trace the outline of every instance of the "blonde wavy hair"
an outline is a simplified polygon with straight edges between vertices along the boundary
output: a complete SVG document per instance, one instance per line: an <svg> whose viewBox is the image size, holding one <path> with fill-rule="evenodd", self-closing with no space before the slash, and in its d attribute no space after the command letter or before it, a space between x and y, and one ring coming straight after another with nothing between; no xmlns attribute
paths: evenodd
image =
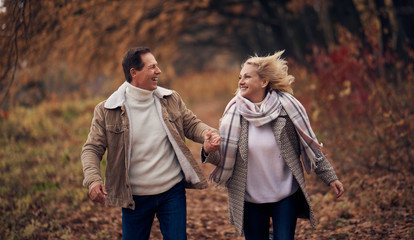
<svg viewBox="0 0 414 240"><path fill-rule="evenodd" d="M281 58L282 53L283 55L284 50L276 52L272 55L263 57L255 56L251 57L242 64L242 68L245 64L249 64L257 66L257 73L260 78L269 81L269 83L267 86L267 91L279 90L280 91L287 92L293 95L293 90L291 85L294 81L294 77L288 74L288 70L287 61Z"/></svg>

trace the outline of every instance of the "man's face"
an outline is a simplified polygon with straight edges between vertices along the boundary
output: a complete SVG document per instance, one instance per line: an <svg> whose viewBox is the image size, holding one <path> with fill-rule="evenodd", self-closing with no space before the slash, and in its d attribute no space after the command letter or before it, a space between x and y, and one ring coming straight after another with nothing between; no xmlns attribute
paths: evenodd
<svg viewBox="0 0 414 240"><path fill-rule="evenodd" d="M157 87L158 82L158 78L161 73L161 70L159 69L157 61L156 61L154 56L150 53L146 53L140 56L144 64L144 66L141 71L139 71L133 68L130 69L130 73L132 78L131 84L136 87L147 90L152 91L156 89Z"/></svg>

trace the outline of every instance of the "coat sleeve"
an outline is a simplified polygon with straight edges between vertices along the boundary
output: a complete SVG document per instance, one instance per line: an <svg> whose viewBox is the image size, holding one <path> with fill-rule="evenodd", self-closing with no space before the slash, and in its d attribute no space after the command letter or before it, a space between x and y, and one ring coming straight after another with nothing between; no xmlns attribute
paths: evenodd
<svg viewBox="0 0 414 240"><path fill-rule="evenodd" d="M214 152L209 153L206 157L206 155L204 151L204 148L202 148L201 151L201 162L204 163L209 163L217 166L220 162L220 151L218 150Z"/></svg>
<svg viewBox="0 0 414 240"><path fill-rule="evenodd" d="M317 165L314 171L317 175L324 183L328 185L333 181L338 179L338 178L333 168L325 156L315 164Z"/></svg>
<svg viewBox="0 0 414 240"><path fill-rule="evenodd" d="M95 107L95 108L90 130L87 140L82 148L81 157L83 168L84 175L83 186L88 188L94 183L99 181L102 182L102 178L100 172L100 162L106 150L107 145L104 112L103 101Z"/></svg>

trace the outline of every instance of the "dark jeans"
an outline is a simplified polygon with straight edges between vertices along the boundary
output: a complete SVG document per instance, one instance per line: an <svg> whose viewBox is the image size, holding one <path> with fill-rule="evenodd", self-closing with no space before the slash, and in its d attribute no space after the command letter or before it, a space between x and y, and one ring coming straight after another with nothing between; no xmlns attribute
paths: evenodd
<svg viewBox="0 0 414 240"><path fill-rule="evenodd" d="M297 191L296 193L278 202L272 203L257 204L253 203L245 202L244 219L244 232L246 240L269 240L269 232L270 218L272 218L273 224L274 240L283 240L294 239L297 217L297 197L300 191Z"/></svg>
<svg viewBox="0 0 414 240"><path fill-rule="evenodd" d="M151 227L155 216L156 215L160 224L160 229L164 240L183 240L187 239L186 230L186 194L183 182L180 182L169 190L163 193L155 195L139 196L133 196L135 203L135 210L124 208L122 210L122 224L123 240L136 240L140 239L145 240L149 239Z"/></svg>

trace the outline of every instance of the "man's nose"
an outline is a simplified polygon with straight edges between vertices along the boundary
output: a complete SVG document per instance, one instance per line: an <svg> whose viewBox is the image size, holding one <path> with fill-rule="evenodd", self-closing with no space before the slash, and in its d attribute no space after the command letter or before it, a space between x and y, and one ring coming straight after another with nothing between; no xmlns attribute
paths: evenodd
<svg viewBox="0 0 414 240"><path fill-rule="evenodd" d="M160 68L158 67L156 67L156 73L159 74L162 72Z"/></svg>

